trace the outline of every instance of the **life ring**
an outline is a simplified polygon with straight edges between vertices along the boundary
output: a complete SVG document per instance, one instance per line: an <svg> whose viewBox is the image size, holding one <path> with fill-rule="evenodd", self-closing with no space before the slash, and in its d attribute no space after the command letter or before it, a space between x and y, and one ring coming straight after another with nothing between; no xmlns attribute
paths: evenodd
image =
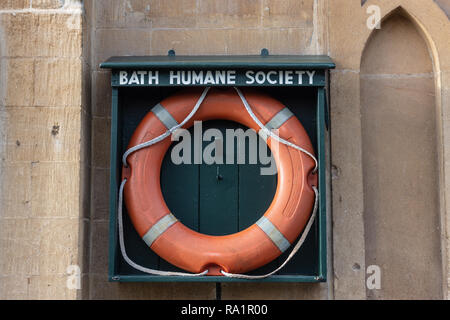
<svg viewBox="0 0 450 320"><path fill-rule="evenodd" d="M127 180L124 190L124 200L131 220L139 235L154 252L170 263L189 272L198 273L208 270L208 276L221 276L223 271L230 273L244 273L258 268L274 260L291 245L303 230L310 216L314 204L315 194L311 186L317 186L317 176L314 171L315 163L310 157L299 151L280 143L277 148L271 148L272 138L268 137L267 142L275 158L278 172L278 184L275 196L270 206L260 220L246 229L234 234L222 236L212 236L199 233L185 226L172 215L164 200L160 186L160 172L163 159L171 143L171 139L167 138L162 141L128 156L128 166L122 167L122 178ZM191 111L201 93L198 89L188 89L180 92L165 99L148 113L138 126L129 143L130 148L159 136L175 125L182 122ZM310 139L298 119L280 102L258 91L245 90L245 97L259 120L269 128L279 129L279 136L314 154ZM184 128L190 128L195 121L204 121L218 119L234 121L257 131L260 129L245 110L239 97L232 89L211 89L195 115L185 124Z"/></svg>

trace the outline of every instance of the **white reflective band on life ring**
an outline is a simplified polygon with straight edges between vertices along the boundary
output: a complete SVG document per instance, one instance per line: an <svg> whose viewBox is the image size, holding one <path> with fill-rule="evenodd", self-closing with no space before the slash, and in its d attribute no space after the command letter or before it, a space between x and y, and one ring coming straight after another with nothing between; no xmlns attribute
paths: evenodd
<svg viewBox="0 0 450 320"><path fill-rule="evenodd" d="M288 120L295 115L287 108L284 108L273 117L265 126L266 128L270 130L274 129L278 129Z"/></svg>
<svg viewBox="0 0 450 320"><path fill-rule="evenodd" d="M150 247L157 238L161 235L171 226L178 221L174 215L170 213L169 214L160 219L157 223L153 225L150 229L142 238L146 244Z"/></svg>
<svg viewBox="0 0 450 320"><path fill-rule="evenodd" d="M273 225L271 221L264 216L261 219L256 222L256 224L272 241L278 248L281 252L285 251L289 248L291 244L278 229Z"/></svg>
<svg viewBox="0 0 450 320"><path fill-rule="evenodd" d="M158 119L163 123L168 130L172 129L173 128L178 125L178 123L172 116L161 104L157 104L151 111L155 114Z"/></svg>
<svg viewBox="0 0 450 320"><path fill-rule="evenodd" d="M287 108L284 108L273 117L265 126L268 130L278 129L288 120L295 115ZM267 140L267 136L264 130L260 130L259 133L261 137L265 140Z"/></svg>

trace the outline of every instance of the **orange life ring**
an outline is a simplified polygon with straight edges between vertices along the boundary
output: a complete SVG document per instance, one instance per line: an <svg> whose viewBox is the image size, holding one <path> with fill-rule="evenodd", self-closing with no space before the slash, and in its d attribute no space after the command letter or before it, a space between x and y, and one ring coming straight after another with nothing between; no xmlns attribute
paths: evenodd
<svg viewBox="0 0 450 320"><path fill-rule="evenodd" d="M317 176L314 172L315 164L311 158L303 153L280 143L278 148L271 148L276 161L278 173L278 185L274 199L262 218L250 227L235 234L220 236L205 235L192 230L185 226L172 215L165 202L160 187L160 172L163 159L171 143L171 139L167 138L162 141L149 147L133 153L128 158L129 167L122 167L122 179L128 179L124 191L124 199L131 220L140 237L161 257L172 264L189 272L198 273L209 270L208 275L222 275L221 270L230 273L244 273L258 268L274 260L296 240L308 221L314 204L315 194L311 186L317 186ZM129 143L129 148L150 140L166 132L169 126L168 122L181 123L191 111L201 93L198 89L190 89L178 93L162 101L153 112L149 112L138 126ZM290 116L283 104L265 94L251 90L245 90L245 97L260 121L265 124L279 122L279 136L295 144L314 154L311 142L304 128L295 116ZM211 89L198 111L183 128L189 128L196 121L219 119L234 121L258 131L260 129L245 110L239 97L234 90ZM270 148L272 138L266 140Z"/></svg>

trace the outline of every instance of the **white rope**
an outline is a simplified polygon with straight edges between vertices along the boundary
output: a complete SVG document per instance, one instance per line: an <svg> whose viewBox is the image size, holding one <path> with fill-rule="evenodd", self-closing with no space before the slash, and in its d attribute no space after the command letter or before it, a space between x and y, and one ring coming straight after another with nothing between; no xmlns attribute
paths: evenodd
<svg viewBox="0 0 450 320"><path fill-rule="evenodd" d="M318 167L318 162L314 155L302 148L282 138L275 134L270 130L266 127L262 123L256 116L252 110L246 99L238 87L234 87L241 99L245 107L245 108L251 117L258 125L263 131L266 134L278 141L288 146L298 150L306 154L313 159L315 163L315 167L313 171L314 172L316 172Z"/></svg>
<svg viewBox="0 0 450 320"><path fill-rule="evenodd" d="M124 259L129 265L136 269L145 273L163 276L172 276L195 277L206 275L208 272L208 269L201 273L196 274L177 272L173 272L157 270L144 267L136 263L129 258L126 252L124 240L123 223L123 192L127 179L124 179L121 184L119 192L118 209L118 216L119 240L121 252ZM163 140L169 136L175 131L189 121L197 111L205 99L210 87L205 88L205 89L194 107L187 117L178 125L168 130L163 134L151 140L135 146L127 150L124 154L122 160L125 167L128 167L127 160L128 156L132 153L157 143Z"/></svg>
<svg viewBox="0 0 450 320"><path fill-rule="evenodd" d="M251 276L253 275L236 274L228 273L222 270L221 271L222 274L227 277L251 280L263 279L268 277L276 273L282 269L291 259L298 251L301 247L306 239L312 226L316 216L318 205L318 192L317 188L313 186L313 189L315 193L315 202L313 212L300 238L291 252L285 261L275 270L267 274L263 275L259 275Z"/></svg>
<svg viewBox="0 0 450 320"><path fill-rule="evenodd" d="M118 215L119 239L121 252L124 259L130 266L145 273L164 276L175 276L196 277L206 275L208 270L196 274L177 272L171 272L151 269L141 266L130 259L126 252L123 231L123 192L127 179L124 179L121 184L119 192ZM223 275L231 278L252 279L262 279L271 276L283 268L297 252L303 244L315 219L318 205L318 192L316 187L312 187L315 193L315 202L313 212L306 227L301 237L288 257L282 265L272 272L265 275L252 276L248 275L227 273L221 269ZM196 113L205 99L210 87L206 87L193 109L185 119L178 125L168 130L161 135L149 141L139 144L127 150L124 154L122 160L124 166L128 167L127 159L130 154L159 142L171 135L175 131L185 125ZM247 111L252 118L267 135L288 146L298 150L310 156L315 161L315 167L313 172L317 172L318 164L317 159L308 151L288 141L283 139L266 128L256 116L242 93L236 86L235 89L240 97Z"/></svg>
<svg viewBox="0 0 450 320"><path fill-rule="evenodd" d="M196 113L206 97L207 94L211 87L206 87L196 104L192 110L186 118L181 123L174 127L168 130L164 133L157 137L149 141L142 143L131 148L126 151L123 156L122 161L124 166L128 168L127 159L130 154L142 149L150 146L159 142L163 140L169 136L175 131L185 125Z"/></svg>
<svg viewBox="0 0 450 320"><path fill-rule="evenodd" d="M316 216L318 205L318 198L319 196L317 188L314 185L312 188L315 194L315 201L313 211L311 216L300 238L287 258L277 269L271 272L264 275L254 275L256 276L249 275L228 273L222 270L220 271L224 276L232 278L246 279L250 280L263 279L268 277L276 273L282 269L291 259L298 251L301 247L306 239L312 226ZM315 167L313 172L317 171L318 166L318 162L314 155L302 148L283 139L266 128L256 116L252 110L245 97L239 89L240 88L234 87L240 97L247 111L252 118L264 132L283 144L287 145L302 152L306 154L313 159L315 163Z"/></svg>
<svg viewBox="0 0 450 320"><path fill-rule="evenodd" d="M165 276L173 276L194 277L203 276L207 274L209 270L205 270L203 273L194 274L178 272L171 272L152 269L144 267L136 263L129 258L126 252L124 240L123 223L123 212L122 208L123 202L123 190L126 183L128 179L124 179L121 184L119 192L118 215L119 239L121 252L124 259L129 265L136 269L145 273L156 275Z"/></svg>

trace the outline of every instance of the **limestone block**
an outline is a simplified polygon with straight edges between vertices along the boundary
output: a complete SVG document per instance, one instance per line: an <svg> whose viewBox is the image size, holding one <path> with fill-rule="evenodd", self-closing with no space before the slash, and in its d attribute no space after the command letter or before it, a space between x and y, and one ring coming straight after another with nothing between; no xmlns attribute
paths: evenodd
<svg viewBox="0 0 450 320"><path fill-rule="evenodd" d="M93 116L98 117L110 117L111 113L111 97L112 93L111 86L111 73L103 71L93 71L93 91L92 112Z"/></svg>
<svg viewBox="0 0 450 320"><path fill-rule="evenodd" d="M365 41L370 33L370 31L367 26L367 22L368 16L358 1L329 1L329 22L328 33L330 55L336 64L337 68L344 69L359 70L361 56Z"/></svg>
<svg viewBox="0 0 450 320"><path fill-rule="evenodd" d="M5 59L6 70L3 76L4 81L5 101L3 102L5 106L32 106L34 99L34 59Z"/></svg>
<svg viewBox="0 0 450 320"><path fill-rule="evenodd" d="M67 59L49 60L45 59L36 61L35 73L34 106L55 107L64 107L68 106L81 107L82 85L82 60L78 59Z"/></svg>
<svg viewBox="0 0 450 320"><path fill-rule="evenodd" d="M79 233L82 229L80 223L80 219L76 218L72 219L46 219L32 219L32 229L29 237L38 244L37 253L33 260L38 266L38 273L36 275L42 276L61 275L65 275L69 266L74 265L82 266L82 258L79 254L80 237L83 233Z"/></svg>
<svg viewBox="0 0 450 320"><path fill-rule="evenodd" d="M41 9L56 9L60 8L64 5L64 1L62 0L34 0L31 2L32 8Z"/></svg>
<svg viewBox="0 0 450 320"><path fill-rule="evenodd" d="M92 274L97 274L104 275L108 273L108 259L107 248L109 248L109 221L106 220L102 221L94 221L92 224L92 244L90 258L89 272Z"/></svg>
<svg viewBox="0 0 450 320"><path fill-rule="evenodd" d="M71 218L78 218L80 214L79 197L79 178L80 164L76 162L70 163L37 163L32 166L32 217Z"/></svg>
<svg viewBox="0 0 450 320"><path fill-rule="evenodd" d="M47 275L43 276L33 276L29 277L28 294L29 299L36 300L74 300L81 296L81 290L68 289L67 285L67 275Z"/></svg>
<svg viewBox="0 0 450 320"><path fill-rule="evenodd" d="M366 258L368 265L375 264L381 267L382 274L381 290L370 291L369 297L383 299L442 299L442 275L439 208L437 187L438 183L435 116L434 85L433 78L388 79L365 79L361 82L362 88L363 159L365 192L365 220Z"/></svg>
<svg viewBox="0 0 450 320"><path fill-rule="evenodd" d="M80 161L80 111L76 108L20 108L12 107L5 110L6 114L5 131L7 135L5 160L10 161L27 161L31 162L46 161Z"/></svg>
<svg viewBox="0 0 450 320"><path fill-rule="evenodd" d="M422 37L410 20L399 15L397 15L383 22L382 29L374 31L365 49L361 64L364 68L363 73L370 74L417 74L432 73L433 69L429 51ZM370 60L370 64L365 62Z"/></svg>
<svg viewBox="0 0 450 320"><path fill-rule="evenodd" d="M109 193L110 177L110 173L109 169L105 169L95 168L92 173L93 177L92 178L93 182L92 189L92 209L93 207L92 215L93 220L107 220L109 216Z"/></svg>
<svg viewBox="0 0 450 320"><path fill-rule="evenodd" d="M110 119L102 118L98 118L94 117L92 126L93 125L92 129L93 133L92 144L92 163L94 167L101 168L109 168L110 158L110 147L111 123Z"/></svg>
<svg viewBox="0 0 450 320"><path fill-rule="evenodd" d="M197 0L174 0L169 2L165 0L153 0L151 1L140 1L138 5L134 6L132 9L139 12L146 11L152 23L152 28L190 28L195 27L197 18L196 13Z"/></svg>
<svg viewBox="0 0 450 320"><path fill-rule="evenodd" d="M81 143L80 148L80 159L83 165L90 165L91 161L92 148L91 147L91 124L92 120L90 115L86 110L81 110L81 121L80 128L81 126L80 139Z"/></svg>
<svg viewBox="0 0 450 320"><path fill-rule="evenodd" d="M302 1L294 0L263 0L263 27L279 27L283 28L290 27L313 27L314 5L315 0L306 0Z"/></svg>
<svg viewBox="0 0 450 320"><path fill-rule="evenodd" d="M227 45L228 54L260 54L261 48L267 48L271 54L304 54L310 43L313 32L312 28L289 28L287 29L250 29L240 30L236 29L230 30L230 33Z"/></svg>
<svg viewBox="0 0 450 320"><path fill-rule="evenodd" d="M0 17L0 24L3 30L3 41L2 46L6 47L1 49L5 56L22 57L80 57L82 53L81 19L76 19L77 16L73 14L58 14L54 13L44 14L36 14L26 12L22 13L14 13L2 14Z"/></svg>
<svg viewBox="0 0 450 320"><path fill-rule="evenodd" d="M7 10L20 9L29 8L30 6L30 0L0 0L0 10Z"/></svg>
<svg viewBox="0 0 450 320"><path fill-rule="evenodd" d="M0 219L0 226L2 231L0 234L0 274L4 276L39 274L39 247L40 243L39 238L33 236L34 222L30 219Z"/></svg>
<svg viewBox="0 0 450 320"><path fill-rule="evenodd" d="M18 163L6 163L2 164L0 170L1 174L0 175L5 183L0 184L0 218L27 218L31 216L31 164L20 162Z"/></svg>
<svg viewBox="0 0 450 320"><path fill-rule="evenodd" d="M27 299L28 293L29 277L22 275L12 275L10 276L0 276L0 299L5 300L20 300Z"/></svg>
<svg viewBox="0 0 450 320"><path fill-rule="evenodd" d="M189 55L202 54L206 55L223 54L227 53L228 31L223 29L199 29L195 30L191 29L187 29L171 30L166 29L162 30L154 30L152 34L151 43L151 55L167 55L168 50L173 49L180 55Z"/></svg>
<svg viewBox="0 0 450 320"><path fill-rule="evenodd" d="M261 1L257 0L248 0L244 1L234 0L229 1L213 0L215 1L207 0L200 0L198 3L197 27L204 28L241 28L257 27L261 25L262 18L261 13Z"/></svg>
<svg viewBox="0 0 450 320"><path fill-rule="evenodd" d="M332 179L333 237L334 293L336 299L365 299L365 257L363 209L363 196L361 154L361 127L359 101L359 74L354 72L333 71L331 75L331 100L332 104L330 108L331 123Z"/></svg>
<svg viewBox="0 0 450 320"><path fill-rule="evenodd" d="M450 2L447 0L434 0L439 6L446 14L450 19Z"/></svg>
<svg viewBox="0 0 450 320"><path fill-rule="evenodd" d="M95 0L93 6L93 15L94 21L93 25L97 28L148 28L152 26L152 22L150 18L150 13L152 10L152 1L148 0L139 0L123 1L113 0L115 1L107 0Z"/></svg>
<svg viewBox="0 0 450 320"><path fill-rule="evenodd" d="M97 29L95 33L94 54L94 64L93 68L97 68L100 63L112 56L121 55L150 55L150 47L151 31L146 29L113 29L115 30L107 29ZM167 55L167 49L165 53Z"/></svg>

